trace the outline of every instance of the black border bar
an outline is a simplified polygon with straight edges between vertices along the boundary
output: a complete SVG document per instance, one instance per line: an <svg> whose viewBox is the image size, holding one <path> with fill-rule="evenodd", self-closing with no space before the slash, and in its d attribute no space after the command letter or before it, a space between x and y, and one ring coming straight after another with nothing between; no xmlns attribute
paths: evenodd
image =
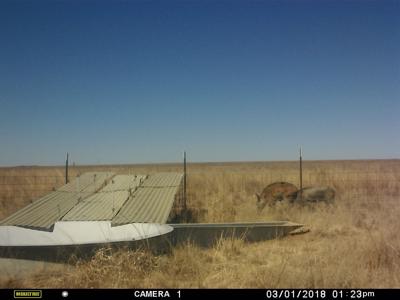
<svg viewBox="0 0 400 300"><path fill-rule="evenodd" d="M359 289L355 288L351 289L71 289L67 288L63 289L37 289L33 288L27 289L15 288L17 289L0 289L0 299L81 299L182 299L205 299L208 297L220 297L223 299L237 298L260 299L386 299L389 297L394 297L400 300L400 289Z"/></svg>

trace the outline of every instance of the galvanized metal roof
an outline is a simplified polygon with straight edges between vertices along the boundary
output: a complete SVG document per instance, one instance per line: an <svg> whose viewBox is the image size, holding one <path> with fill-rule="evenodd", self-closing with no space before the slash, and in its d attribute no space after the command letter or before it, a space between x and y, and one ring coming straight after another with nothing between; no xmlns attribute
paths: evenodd
<svg viewBox="0 0 400 300"><path fill-rule="evenodd" d="M111 193L97 193L92 195L74 206L61 220L68 221L92 221L111 220L129 197L129 191L116 191Z"/></svg>
<svg viewBox="0 0 400 300"><path fill-rule="evenodd" d="M74 180L58 189L58 191L73 192L85 192L94 193L107 184L108 180L116 173L108 172L88 172L76 177Z"/></svg>
<svg viewBox="0 0 400 300"><path fill-rule="evenodd" d="M116 226L129 223L166 223L174 202L176 194L179 188L182 178L182 174L176 173L158 173L151 176L143 182L131 198L127 200L116 216L112 219L112 225Z"/></svg>
<svg viewBox="0 0 400 300"><path fill-rule="evenodd" d="M70 221L92 221L111 220L118 212L124 203L140 184L146 176L142 175L117 175L103 188L98 192L90 196L79 203L68 212L63 218L63 220Z"/></svg>
<svg viewBox="0 0 400 300"><path fill-rule="evenodd" d="M27 206L5 219L0 224L3 225L12 225L38 229L51 230L55 222L61 219L66 214L80 201L86 198L104 185L107 179L110 179L113 173L101 173L86 173L78 178L78 177L70 183L64 186L57 191L40 198L36 201Z"/></svg>
<svg viewBox="0 0 400 300"><path fill-rule="evenodd" d="M116 176L112 178L110 182L103 188L99 191L101 192L105 192L122 191L122 190L127 191L131 189L135 189L146 179L147 175L116 175Z"/></svg>
<svg viewBox="0 0 400 300"><path fill-rule="evenodd" d="M59 191L53 192L43 197L15 213L1 222L1 225L13 225L39 229L50 230L56 221L60 219L71 209L77 204L80 199L89 196L89 193L74 193Z"/></svg>
<svg viewBox="0 0 400 300"><path fill-rule="evenodd" d="M39 199L0 222L0 225L12 225L44 230L52 230L55 222L60 220L75 221L89 221L112 220L112 225L116 226L129 223L166 223L182 179L182 174L176 173L160 173L149 176L143 175L120 175L114 176L114 173L106 172L90 172L80 176L58 190Z"/></svg>
<svg viewBox="0 0 400 300"><path fill-rule="evenodd" d="M176 187L168 187L166 188L160 188L156 189L146 188L139 188L132 198L126 201L125 205L120 210L118 214L112 219L112 225L116 226L129 223L166 223L174 202L175 196L177 189Z"/></svg>
<svg viewBox="0 0 400 300"><path fill-rule="evenodd" d="M180 173L176 173L172 172L168 173L166 172L162 172L164 173L158 173L151 175L145 180L141 186L142 187L176 187L180 185L183 175Z"/></svg>

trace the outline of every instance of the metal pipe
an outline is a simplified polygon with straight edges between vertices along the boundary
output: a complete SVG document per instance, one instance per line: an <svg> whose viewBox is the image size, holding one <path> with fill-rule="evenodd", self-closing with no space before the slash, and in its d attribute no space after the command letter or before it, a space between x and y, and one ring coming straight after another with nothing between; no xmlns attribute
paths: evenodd
<svg viewBox="0 0 400 300"><path fill-rule="evenodd" d="M300 156L299 159L300 175L300 200L302 200L302 191L303 187L302 176L302 147L300 147L300 151L299 152Z"/></svg>
<svg viewBox="0 0 400 300"><path fill-rule="evenodd" d="M186 212L187 205L186 207L186 204L187 195L186 192L186 175L187 177L186 172L186 153L184 150L184 167L183 184L183 207Z"/></svg>
<svg viewBox="0 0 400 300"><path fill-rule="evenodd" d="M67 153L66 161L65 174L65 182L67 185L69 181L68 178L68 169L69 157L69 153Z"/></svg>

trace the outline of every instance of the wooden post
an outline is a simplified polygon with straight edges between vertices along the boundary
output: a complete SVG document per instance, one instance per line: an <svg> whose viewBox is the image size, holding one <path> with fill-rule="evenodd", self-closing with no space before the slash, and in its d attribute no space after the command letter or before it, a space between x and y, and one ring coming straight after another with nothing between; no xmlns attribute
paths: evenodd
<svg viewBox="0 0 400 300"><path fill-rule="evenodd" d="M67 153L66 163L65 172L65 182L67 185L69 181L68 178L68 169L69 157L69 153Z"/></svg>
<svg viewBox="0 0 400 300"><path fill-rule="evenodd" d="M183 172L184 170L183 179L183 208L186 212L186 195L187 197L186 192L186 175L187 177L186 172L186 151L184 151L184 168Z"/></svg>
<svg viewBox="0 0 400 300"><path fill-rule="evenodd" d="M302 177L302 148L300 147L299 155L299 159L300 175L300 200L302 200L302 190L303 186Z"/></svg>

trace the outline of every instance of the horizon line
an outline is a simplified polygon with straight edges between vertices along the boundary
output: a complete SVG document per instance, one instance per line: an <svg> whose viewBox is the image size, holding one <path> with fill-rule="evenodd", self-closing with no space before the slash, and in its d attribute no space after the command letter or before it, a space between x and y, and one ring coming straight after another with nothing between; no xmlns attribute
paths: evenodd
<svg viewBox="0 0 400 300"><path fill-rule="evenodd" d="M78 167L104 167L111 166L109 167L120 166L137 166L160 165L176 165L183 164L183 159L182 161L166 162L154 162L132 163L110 163L88 164L69 164L69 168ZM297 159L295 160L248 160L226 161L193 161L187 160L187 164L229 164L252 163L277 163L296 162L300 161ZM304 161L312 162L328 162L351 161L387 161L400 160L400 158L364 158L332 159L306 159L302 158L303 163ZM37 165L39 164L27 165L23 164L21 165L0 165L0 168L29 168L36 167L40 168L55 167L65 167L65 164L59 164L55 165L49 164Z"/></svg>

